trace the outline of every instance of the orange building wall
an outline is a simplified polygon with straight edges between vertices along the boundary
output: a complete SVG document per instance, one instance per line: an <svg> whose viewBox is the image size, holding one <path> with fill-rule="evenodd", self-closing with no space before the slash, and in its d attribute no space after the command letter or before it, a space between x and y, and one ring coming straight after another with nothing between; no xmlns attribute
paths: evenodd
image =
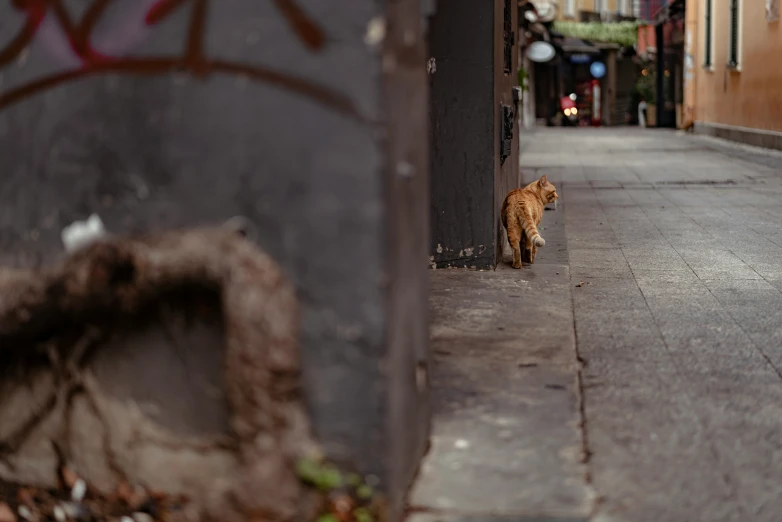
<svg viewBox="0 0 782 522"><path fill-rule="evenodd" d="M656 51L656 31L654 25L642 25L638 27L637 40L637 51L639 55L643 55L650 51ZM673 27L670 23L663 26L663 37L666 42L671 42L673 31Z"/></svg>
<svg viewBox="0 0 782 522"><path fill-rule="evenodd" d="M651 49L656 49L656 43L655 28L652 24L638 27L637 46L637 50L638 54L643 55L647 53L651 47Z"/></svg>
<svg viewBox="0 0 782 522"><path fill-rule="evenodd" d="M688 81L693 92L694 118L697 122L712 123L782 132L782 31L781 22L766 22L764 1L758 0L740 0L740 24L739 71L732 71L726 67L728 52L729 26L729 5L727 0L713 0L713 70L705 70L703 66L705 39L705 0L688 0L687 5L688 20L693 13L697 18L689 21L687 27L697 34L694 44L693 63L694 77Z"/></svg>

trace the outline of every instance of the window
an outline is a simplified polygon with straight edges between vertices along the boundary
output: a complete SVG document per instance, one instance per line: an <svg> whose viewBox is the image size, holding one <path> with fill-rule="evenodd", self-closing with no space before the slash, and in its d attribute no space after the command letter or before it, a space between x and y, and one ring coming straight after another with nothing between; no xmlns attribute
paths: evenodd
<svg viewBox="0 0 782 522"><path fill-rule="evenodd" d="M729 0L730 8L730 29L728 59L728 67L733 68L738 68L739 66L740 25L739 14L739 0Z"/></svg>
<svg viewBox="0 0 782 522"><path fill-rule="evenodd" d="M565 16L570 17L575 17L576 15L576 0L565 0Z"/></svg>
<svg viewBox="0 0 782 522"><path fill-rule="evenodd" d="M712 25L713 13L712 8L713 0L705 0L705 22L704 26L705 30L704 55L704 67L711 68L713 65L713 55L712 51L713 45L713 23Z"/></svg>

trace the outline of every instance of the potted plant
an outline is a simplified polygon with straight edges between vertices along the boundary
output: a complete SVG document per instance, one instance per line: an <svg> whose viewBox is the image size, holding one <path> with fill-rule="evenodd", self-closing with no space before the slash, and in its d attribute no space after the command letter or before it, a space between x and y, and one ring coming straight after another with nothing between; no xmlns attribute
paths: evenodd
<svg viewBox="0 0 782 522"><path fill-rule="evenodd" d="M656 77L654 69L647 65L641 71L640 76L636 84L636 89L642 100L646 102L647 106L646 111L646 122L648 127L652 127L656 126Z"/></svg>

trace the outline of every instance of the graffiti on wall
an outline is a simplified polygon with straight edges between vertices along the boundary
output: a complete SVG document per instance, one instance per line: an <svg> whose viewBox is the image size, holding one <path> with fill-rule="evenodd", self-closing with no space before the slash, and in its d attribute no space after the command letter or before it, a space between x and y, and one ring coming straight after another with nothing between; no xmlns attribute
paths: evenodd
<svg viewBox="0 0 782 522"><path fill-rule="evenodd" d="M125 27L113 30L112 40L97 44L96 28L114 0L92 0L79 19L73 16L64 0L8 0L12 11L19 16L20 27L10 39L0 37L0 70L13 63L24 60L30 45L35 41L40 41L43 47L66 66L65 70L43 76L6 90L0 90L0 110L29 96L72 80L99 74L127 74L150 75L181 71L202 79L214 74L243 76L254 81L290 91L355 118L359 115L350 100L338 93L299 77L254 64L241 63L210 57L204 47L204 41L210 0L143 0L136 2L124 16ZM171 16L189 8L188 29L183 53L179 56L130 57L125 54L137 42ZM311 52L319 52L325 47L327 39L323 29L292 0L271 0L299 41Z"/></svg>

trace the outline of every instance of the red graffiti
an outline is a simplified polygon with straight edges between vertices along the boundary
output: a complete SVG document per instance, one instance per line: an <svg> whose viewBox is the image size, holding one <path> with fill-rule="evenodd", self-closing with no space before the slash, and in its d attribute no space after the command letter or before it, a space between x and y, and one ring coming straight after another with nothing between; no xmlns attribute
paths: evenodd
<svg viewBox="0 0 782 522"><path fill-rule="evenodd" d="M81 64L77 68L45 77L6 92L0 92L0 110L32 94L81 77L102 73L161 74L174 71L186 72L202 78L214 73L242 75L252 80L292 91L356 118L360 118L352 103L342 95L298 77L259 66L211 59L207 55L203 43L210 0L158 0L144 13L143 24L152 28L177 12L189 6L190 14L186 48L181 57L148 57L140 58L108 55L100 52L93 47L91 39L95 28L112 0L93 0L80 20L73 20L63 0L9 0L13 9L21 13L25 20L20 32L0 52L0 69L16 60L33 41L46 17L50 15L64 34L71 51ZM272 0L302 44L313 52L321 50L327 42L324 31L297 6L294 0Z"/></svg>
<svg viewBox="0 0 782 522"><path fill-rule="evenodd" d="M46 15L52 13L58 25L67 37L70 48L81 61L86 64L93 64L104 62L109 58L94 50L90 43L90 36L95 26L111 0L97 0L91 4L79 23L74 23L62 0L10 0L13 8L25 14L25 23L20 33L0 54L0 66L6 65L12 61L31 43Z"/></svg>

